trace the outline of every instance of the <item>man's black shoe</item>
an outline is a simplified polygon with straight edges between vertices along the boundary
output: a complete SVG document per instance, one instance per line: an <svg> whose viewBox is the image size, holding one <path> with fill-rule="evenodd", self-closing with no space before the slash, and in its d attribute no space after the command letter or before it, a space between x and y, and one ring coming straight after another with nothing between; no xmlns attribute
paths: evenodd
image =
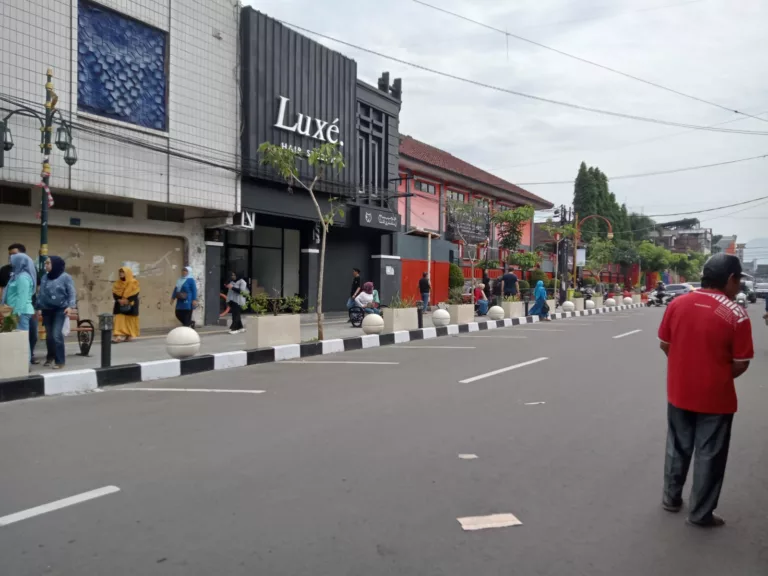
<svg viewBox="0 0 768 576"><path fill-rule="evenodd" d="M682 500L676 501L669 501L663 498L662 503L663 509L669 512L676 513L681 510L683 504Z"/></svg>
<svg viewBox="0 0 768 576"><path fill-rule="evenodd" d="M689 525L701 528L712 528L721 527L726 524L725 520L721 517L715 514L711 514L709 518L701 521L693 521L689 518L686 519L686 523Z"/></svg>

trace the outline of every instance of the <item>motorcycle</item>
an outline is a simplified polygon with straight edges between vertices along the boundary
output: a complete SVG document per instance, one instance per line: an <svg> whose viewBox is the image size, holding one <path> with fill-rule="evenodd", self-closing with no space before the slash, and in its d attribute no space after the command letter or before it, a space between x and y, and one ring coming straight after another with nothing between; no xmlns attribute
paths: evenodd
<svg viewBox="0 0 768 576"><path fill-rule="evenodd" d="M657 290L653 290L648 294L647 307L656 306L658 307L663 305L667 305L672 298L672 296L664 292L659 293Z"/></svg>
<svg viewBox="0 0 768 576"><path fill-rule="evenodd" d="M748 305L748 301L747 296L744 292L740 292L736 297L735 301L738 305L742 306L742 308L746 309Z"/></svg>

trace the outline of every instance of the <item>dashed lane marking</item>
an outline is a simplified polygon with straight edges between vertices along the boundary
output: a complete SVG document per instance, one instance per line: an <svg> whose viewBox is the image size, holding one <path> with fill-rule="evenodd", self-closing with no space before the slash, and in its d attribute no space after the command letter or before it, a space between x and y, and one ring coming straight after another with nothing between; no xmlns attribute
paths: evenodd
<svg viewBox="0 0 768 576"><path fill-rule="evenodd" d="M12 514L6 516L0 517L0 527L5 526L64 508L118 492L120 489L116 486L107 486L101 488L59 500Z"/></svg>
<svg viewBox="0 0 768 576"><path fill-rule="evenodd" d="M490 377L520 368L538 363L549 359L546 357L543 357L517 364L469 378L461 381L458 383L466 384Z"/></svg>
<svg viewBox="0 0 768 576"><path fill-rule="evenodd" d="M637 329L629 332L624 333L619 335L613 336L613 339L618 339L641 332L643 331L641 329Z"/></svg>
<svg viewBox="0 0 768 576"><path fill-rule="evenodd" d="M504 514L496 514L484 516L469 517L457 518L463 530L467 531L471 531L495 528L501 528L522 525L522 522L512 514L506 513Z"/></svg>

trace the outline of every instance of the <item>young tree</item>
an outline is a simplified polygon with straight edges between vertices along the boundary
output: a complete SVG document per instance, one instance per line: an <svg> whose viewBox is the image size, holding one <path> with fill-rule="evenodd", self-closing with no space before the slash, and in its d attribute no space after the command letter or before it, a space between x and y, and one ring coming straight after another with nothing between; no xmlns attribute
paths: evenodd
<svg viewBox="0 0 768 576"><path fill-rule="evenodd" d="M325 212L321 209L314 190L319 180L330 170L341 171L344 167L343 156L335 144L326 143L308 152L299 152L278 145L265 142L258 147L261 158L260 163L271 167L281 175L290 186L297 184L302 188L307 191L315 207L321 227L321 241L317 304L316 308L317 320L318 340L324 340L323 313L323 289L326 245L326 240L329 229L333 224L335 215L344 216L343 208L337 206L331 201L329 211ZM314 176L309 183L303 180L296 162L305 159L314 172Z"/></svg>
<svg viewBox="0 0 768 576"><path fill-rule="evenodd" d="M602 294L602 279L601 275L608 269L609 264L614 263L615 245L611 241L594 238L588 247L588 256L586 262L586 269L596 276L600 287L600 291Z"/></svg>
<svg viewBox="0 0 768 576"><path fill-rule="evenodd" d="M511 254L508 259L508 263L519 267L522 272L522 280L526 280L528 271L536 267L541 262L541 258L539 254L534 252L516 252Z"/></svg>
<svg viewBox="0 0 768 576"><path fill-rule="evenodd" d="M470 260L472 287L475 281L474 272L478 256L478 246L484 243L483 239L488 238L488 220L487 213L477 209L473 204L456 201L448 201L446 208L447 220L454 234L461 241L465 248L465 256ZM471 290L471 301L474 305L474 290Z"/></svg>
<svg viewBox="0 0 768 576"><path fill-rule="evenodd" d="M666 269L669 265L670 252L661 246L657 246L648 241L644 241L638 246L637 250L641 265L641 269L645 272L660 272Z"/></svg>
<svg viewBox="0 0 768 576"><path fill-rule="evenodd" d="M521 241L525 225L531 221L534 215L534 208L531 206L523 206L513 209L496 211L491 218L492 223L499 226L499 246L504 249L511 251L516 251Z"/></svg>

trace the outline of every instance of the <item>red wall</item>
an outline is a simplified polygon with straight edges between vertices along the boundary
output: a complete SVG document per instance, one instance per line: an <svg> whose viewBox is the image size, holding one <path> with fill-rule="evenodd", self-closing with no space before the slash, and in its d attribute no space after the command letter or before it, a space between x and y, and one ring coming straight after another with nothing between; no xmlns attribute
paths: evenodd
<svg viewBox="0 0 768 576"><path fill-rule="evenodd" d="M403 259L401 262L402 269L401 286L401 299L412 298L418 300L422 299L418 289L418 284L419 280L422 276L423 272L427 271L427 260L407 260ZM448 286L449 268L449 262L433 262L431 268L431 280L432 292L430 298L432 304L447 300L449 290Z"/></svg>

